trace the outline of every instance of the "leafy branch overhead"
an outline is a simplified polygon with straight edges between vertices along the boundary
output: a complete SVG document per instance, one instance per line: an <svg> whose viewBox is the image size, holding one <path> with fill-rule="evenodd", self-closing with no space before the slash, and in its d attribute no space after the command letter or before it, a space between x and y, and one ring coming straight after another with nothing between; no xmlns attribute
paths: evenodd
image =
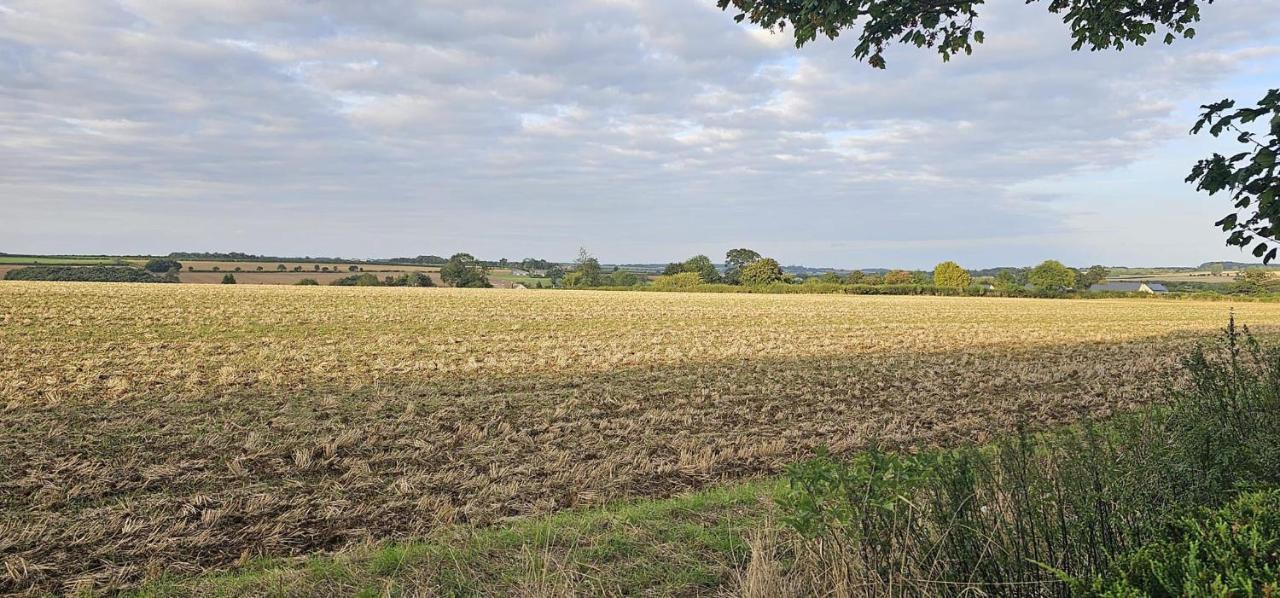
<svg viewBox="0 0 1280 598"><path fill-rule="evenodd" d="M1204 111L1190 132L1197 135L1207 127L1210 135L1218 137L1225 133L1235 135L1236 141L1245 146L1245 150L1228 157L1217 153L1197 163L1186 180L1211 195L1221 192L1228 193L1235 209L1215 224L1230 234L1226 244L1241 247L1253 246L1252 254L1268 263L1276 258L1278 249L1277 233L1280 226L1280 179L1277 175L1277 155L1280 151L1280 89L1272 89L1254 107L1236 108L1233 100L1224 100L1201 107ZM1256 129L1264 129L1265 133L1259 134Z"/></svg>
<svg viewBox="0 0 1280 598"><path fill-rule="evenodd" d="M845 30L860 28L853 56L877 68L885 68L884 49L896 43L937 49L945 61L961 52L972 53L974 43L984 43L984 32L974 28L983 0L718 0L717 4L722 10L737 9L736 22L746 21L771 30L784 31L790 26L798 48L820 36L835 40ZM1127 45L1143 45L1163 29L1166 45L1180 37L1191 38L1196 34L1192 25L1200 19L1199 4L1212 4L1211 0L1048 0L1048 11L1060 15L1070 30L1075 51L1087 46L1091 50L1122 49ZM1028 5L1042 0L1026 0Z"/></svg>

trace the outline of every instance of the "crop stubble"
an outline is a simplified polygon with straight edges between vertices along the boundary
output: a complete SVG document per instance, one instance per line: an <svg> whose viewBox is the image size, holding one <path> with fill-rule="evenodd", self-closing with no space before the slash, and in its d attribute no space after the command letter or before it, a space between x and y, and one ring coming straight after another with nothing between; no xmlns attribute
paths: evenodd
<svg viewBox="0 0 1280 598"><path fill-rule="evenodd" d="M1122 409L1154 399L1176 365L1179 348L1225 324L1229 304L1158 301L503 291L385 288L228 287L0 282L0 591L128 588L149 577L223 567L254 556L302 554L375 538L406 538L454 521L480 524L632 496L661 496L730 479L773 473L821 445L846 453L877 437L890 442L953 443L1008 429L1021 421L1039 426ZM1240 319L1263 329L1280 323L1280 304L1250 303L1235 307Z"/></svg>

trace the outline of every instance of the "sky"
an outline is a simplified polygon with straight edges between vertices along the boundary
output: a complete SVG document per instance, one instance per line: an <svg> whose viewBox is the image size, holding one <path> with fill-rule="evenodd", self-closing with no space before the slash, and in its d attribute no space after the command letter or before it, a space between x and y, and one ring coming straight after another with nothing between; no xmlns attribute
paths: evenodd
<svg viewBox="0 0 1280 598"><path fill-rule="evenodd" d="M1228 96L1250 103L1280 84L1280 15L1273 0L1235 0L1204 6L1196 38L1112 52L1071 52L1067 27L1041 3L994 2L980 10L987 42L946 63L928 49L892 48L885 71L852 60L853 36L795 48L791 36L736 23L711 0L368 0L0 0L0 252L17 253L163 254L172 251L231 251L290 256L393 257L468 251L484 259L535 257L569 261L582 246L607 263L655 263L747 246L787 264L848 268L891 267L926 268L948 258L971 268L1032 264L1051 257L1074 265L1192 265L1218 259L1250 260L1211 225L1229 209L1226 200L1196 193L1183 179L1199 157L1236 151L1233 140L1187 135L1199 105Z"/></svg>

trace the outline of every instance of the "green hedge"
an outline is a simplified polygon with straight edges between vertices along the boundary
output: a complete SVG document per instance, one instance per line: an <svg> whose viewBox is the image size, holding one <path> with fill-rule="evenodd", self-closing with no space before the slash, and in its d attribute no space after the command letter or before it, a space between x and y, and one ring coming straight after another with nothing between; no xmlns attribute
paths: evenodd
<svg viewBox="0 0 1280 598"><path fill-rule="evenodd" d="M87 282L123 282L146 283L178 283L177 276L156 276L143 269L132 267L98 266L34 266L9 271L4 275L4 280L29 281L64 281Z"/></svg>

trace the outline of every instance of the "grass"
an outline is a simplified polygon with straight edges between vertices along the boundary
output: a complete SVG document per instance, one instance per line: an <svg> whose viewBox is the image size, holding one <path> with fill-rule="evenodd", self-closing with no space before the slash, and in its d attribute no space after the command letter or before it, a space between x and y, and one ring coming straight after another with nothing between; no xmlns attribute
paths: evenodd
<svg viewBox="0 0 1280 598"><path fill-rule="evenodd" d="M275 595L469 595L556 594L561 591L603 595L697 595L725 586L750 557L749 532L767 525L772 509L768 501L777 485L761 481L726 486L663 500L634 500L591 509L573 511L481 529L453 525L416 542L357 548L330 555L302 559L261 561L233 572L154 582L130 594L137 597Z"/></svg>
<svg viewBox="0 0 1280 598"><path fill-rule="evenodd" d="M1135 408L1155 399L1185 346L1219 328L1230 308L1229 303L585 292L527 293L444 289L5 283L0 287L0 430L0 593L91 587L102 592L132 588L163 575L183 577L260 558L290 558L383 540L405 540L457 525L480 528L630 499L661 499L778 473L822 444L838 455L852 455L874 438L926 447L984 441L1025 421L1037 429ZM1280 325L1280 304L1237 305L1238 315L1262 327ZM627 549L623 537L596 550Z"/></svg>

